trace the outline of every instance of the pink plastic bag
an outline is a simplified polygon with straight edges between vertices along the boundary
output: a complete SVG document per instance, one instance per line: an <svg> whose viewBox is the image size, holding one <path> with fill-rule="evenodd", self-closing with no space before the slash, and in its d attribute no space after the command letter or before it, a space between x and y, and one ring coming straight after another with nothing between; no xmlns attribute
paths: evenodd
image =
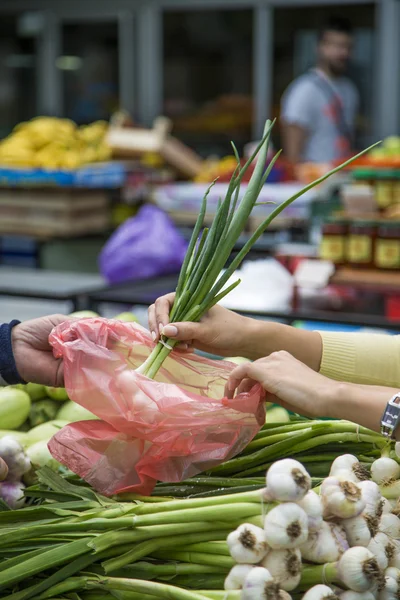
<svg viewBox="0 0 400 600"><path fill-rule="evenodd" d="M217 465L242 451L265 422L264 394L261 386L255 385L250 393L242 394L231 400L222 397L225 383L234 365L228 362L210 360L194 355L185 355L174 352L167 358L155 381L135 372L147 357L153 345L149 332L137 324L96 318L65 322L54 329L50 336L55 356L64 358L65 384L69 397L102 419L70 424L58 432L49 442L49 449L54 458L82 477L101 493L109 495L126 491L149 494L158 480L166 482L179 482Z"/></svg>

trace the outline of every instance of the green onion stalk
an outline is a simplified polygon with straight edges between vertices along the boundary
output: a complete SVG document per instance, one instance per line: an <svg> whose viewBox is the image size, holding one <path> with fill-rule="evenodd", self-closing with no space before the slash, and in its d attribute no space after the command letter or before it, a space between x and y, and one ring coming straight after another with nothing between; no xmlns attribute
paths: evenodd
<svg viewBox="0 0 400 600"><path fill-rule="evenodd" d="M268 120L265 125L263 138L245 165L241 167L238 152L232 142L233 150L238 163L230 181L224 200L218 202L216 213L210 228L203 228L204 220L207 210L207 196L214 183L208 189L203 199L201 207L180 273L176 290L175 298L170 315L170 322L187 321L197 322L208 311L239 284L240 279L225 288L225 286L254 244L273 220L288 206L305 193L373 148L376 144L362 152L308 185L275 208L252 235L221 276L221 274L238 239L244 230L254 207L258 205L257 200L272 169L281 152L277 153L266 168L267 157L271 133L274 123ZM153 379L167 357L176 345L176 341L163 336L147 359L136 371ZM239 203L239 196L243 177L250 166L257 157L256 164L246 190Z"/></svg>

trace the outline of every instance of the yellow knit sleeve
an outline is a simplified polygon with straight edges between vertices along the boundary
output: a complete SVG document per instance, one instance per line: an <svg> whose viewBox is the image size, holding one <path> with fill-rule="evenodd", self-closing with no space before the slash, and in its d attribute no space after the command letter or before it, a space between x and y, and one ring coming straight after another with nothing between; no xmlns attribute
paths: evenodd
<svg viewBox="0 0 400 600"><path fill-rule="evenodd" d="M323 342L323 349L320 373L332 379L354 383L386 386L400 389L400 336L363 333L345 333L319 332Z"/></svg>

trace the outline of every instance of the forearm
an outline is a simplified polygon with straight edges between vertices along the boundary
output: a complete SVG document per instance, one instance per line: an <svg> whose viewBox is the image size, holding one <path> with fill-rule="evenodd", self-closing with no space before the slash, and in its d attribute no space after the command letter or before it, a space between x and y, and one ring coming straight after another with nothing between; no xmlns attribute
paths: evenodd
<svg viewBox="0 0 400 600"><path fill-rule="evenodd" d="M321 362L322 352L322 340L320 334L316 332L307 331L298 329L278 323L249 319L246 337L248 338L246 357L252 360L256 360L268 356L274 352L284 350L314 370L319 371Z"/></svg>
<svg viewBox="0 0 400 600"><path fill-rule="evenodd" d="M342 419L357 423L372 430L380 432L380 422L386 406L393 395L400 391L394 388L347 383L337 383L332 386L332 394L329 400L329 412L328 417L336 419ZM397 438L400 439L400 429L397 433Z"/></svg>

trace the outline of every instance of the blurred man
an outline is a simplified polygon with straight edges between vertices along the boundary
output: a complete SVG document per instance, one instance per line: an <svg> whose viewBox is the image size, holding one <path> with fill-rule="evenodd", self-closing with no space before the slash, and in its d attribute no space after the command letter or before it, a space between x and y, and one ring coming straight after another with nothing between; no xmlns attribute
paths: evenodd
<svg viewBox="0 0 400 600"><path fill-rule="evenodd" d="M349 22L340 18L332 18L320 32L317 49L317 66L298 78L288 87L282 99L281 118L283 146L286 157L294 164L301 162L329 162L346 158L352 152L355 124L359 101L359 96L355 85L344 75L349 63L352 47L352 32Z"/></svg>

